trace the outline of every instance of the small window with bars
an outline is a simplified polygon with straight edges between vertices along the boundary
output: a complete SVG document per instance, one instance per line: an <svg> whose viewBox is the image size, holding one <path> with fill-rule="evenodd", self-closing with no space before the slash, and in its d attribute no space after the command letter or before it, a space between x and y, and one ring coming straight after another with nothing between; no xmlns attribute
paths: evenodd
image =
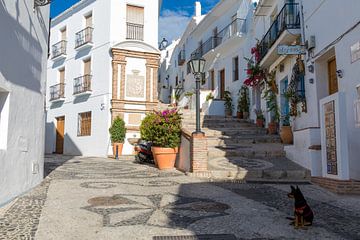
<svg viewBox="0 0 360 240"><path fill-rule="evenodd" d="M127 39L135 40L139 40L143 41L144 39L144 8L142 7L135 6L131 5L127 5L127 22L126 20L127 28Z"/></svg>
<svg viewBox="0 0 360 240"><path fill-rule="evenodd" d="M78 118L78 136L90 136L91 134L91 112L92 111L88 112L79 113Z"/></svg>

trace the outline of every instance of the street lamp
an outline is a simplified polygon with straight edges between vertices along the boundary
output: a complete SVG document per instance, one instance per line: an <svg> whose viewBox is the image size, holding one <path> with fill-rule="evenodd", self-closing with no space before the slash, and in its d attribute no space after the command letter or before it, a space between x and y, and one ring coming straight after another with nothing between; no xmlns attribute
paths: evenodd
<svg viewBox="0 0 360 240"><path fill-rule="evenodd" d="M164 38L163 38L159 45L159 50L161 50L161 51L165 49L166 49L167 45L168 45L168 41Z"/></svg>
<svg viewBox="0 0 360 240"><path fill-rule="evenodd" d="M201 58L196 58L198 59L194 59L190 60L189 64L192 72L196 80L196 87L195 91L196 95L196 128L195 132L191 133L194 135L201 134L203 135L205 133L201 132L200 125L200 82L204 72L205 62L206 62L205 59Z"/></svg>

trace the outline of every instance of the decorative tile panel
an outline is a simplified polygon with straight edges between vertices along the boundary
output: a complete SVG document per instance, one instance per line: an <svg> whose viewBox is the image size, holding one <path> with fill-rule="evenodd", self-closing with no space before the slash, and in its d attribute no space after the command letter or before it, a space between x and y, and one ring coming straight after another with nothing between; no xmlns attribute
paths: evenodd
<svg viewBox="0 0 360 240"><path fill-rule="evenodd" d="M330 101L324 105L325 123L325 127L326 149L327 171L328 174L338 175L337 159L337 155L336 132L335 109L335 103L334 101Z"/></svg>
<svg viewBox="0 0 360 240"><path fill-rule="evenodd" d="M143 98L145 93L145 77L140 75L140 71L136 70L132 70L132 74L127 74L126 93L126 97L135 98Z"/></svg>

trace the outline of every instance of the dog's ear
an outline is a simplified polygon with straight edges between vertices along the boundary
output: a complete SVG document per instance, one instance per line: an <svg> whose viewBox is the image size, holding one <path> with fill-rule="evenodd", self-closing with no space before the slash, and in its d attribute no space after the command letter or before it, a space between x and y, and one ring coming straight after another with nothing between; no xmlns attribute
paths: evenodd
<svg viewBox="0 0 360 240"><path fill-rule="evenodd" d="M291 185L290 188L291 186L291 190L295 190L295 187Z"/></svg>
<svg viewBox="0 0 360 240"><path fill-rule="evenodd" d="M299 185L296 185L296 189L299 190L300 190L298 186Z"/></svg>

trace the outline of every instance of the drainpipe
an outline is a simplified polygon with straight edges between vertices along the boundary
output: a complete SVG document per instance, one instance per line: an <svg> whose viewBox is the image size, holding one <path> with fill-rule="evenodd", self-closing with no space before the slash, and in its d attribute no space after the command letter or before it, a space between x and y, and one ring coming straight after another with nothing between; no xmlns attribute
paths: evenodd
<svg viewBox="0 0 360 240"><path fill-rule="evenodd" d="M305 26L304 22L303 5L303 0L299 0L300 10L300 20L301 36L301 45L305 45L306 41L305 34ZM308 54L307 52L307 56L308 58Z"/></svg>

